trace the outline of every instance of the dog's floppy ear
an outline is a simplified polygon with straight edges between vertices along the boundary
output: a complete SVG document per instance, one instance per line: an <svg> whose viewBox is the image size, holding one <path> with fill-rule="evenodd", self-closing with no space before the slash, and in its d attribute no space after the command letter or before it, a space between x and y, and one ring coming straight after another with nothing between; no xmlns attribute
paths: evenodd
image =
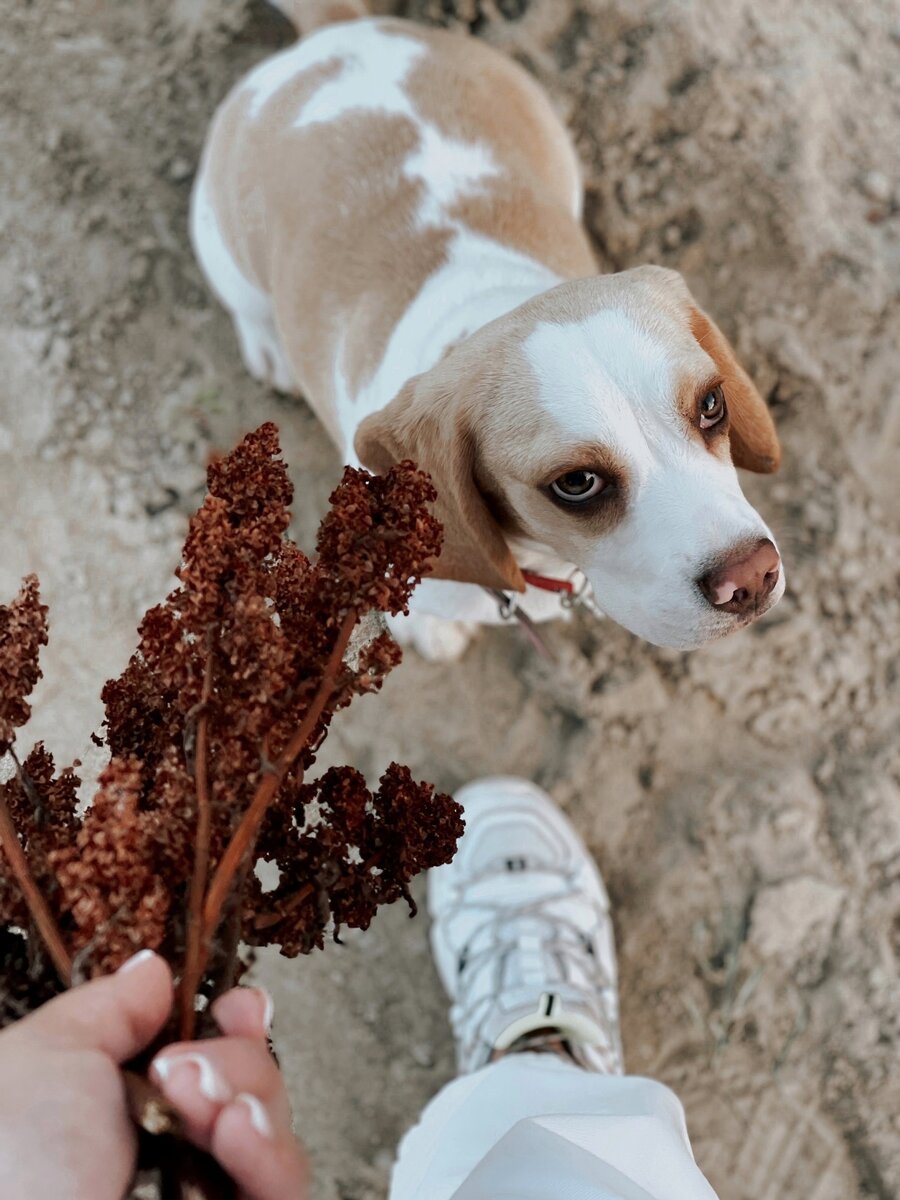
<svg viewBox="0 0 900 1200"><path fill-rule="evenodd" d="M760 473L776 472L780 463L781 451L774 424L765 402L748 375L738 362L731 346L721 331L704 312L692 305L690 315L691 331L703 349L714 361L721 375L730 421L730 440L732 460L736 466Z"/></svg>
<svg viewBox="0 0 900 1200"><path fill-rule="evenodd" d="M477 447L466 403L423 375L410 380L385 408L363 420L357 431L354 446L362 465L381 474L398 461L411 459L431 476L438 495L435 513L444 526L444 545L434 573L435 578L473 583L496 589L525 591L525 582L503 533L477 483Z"/></svg>

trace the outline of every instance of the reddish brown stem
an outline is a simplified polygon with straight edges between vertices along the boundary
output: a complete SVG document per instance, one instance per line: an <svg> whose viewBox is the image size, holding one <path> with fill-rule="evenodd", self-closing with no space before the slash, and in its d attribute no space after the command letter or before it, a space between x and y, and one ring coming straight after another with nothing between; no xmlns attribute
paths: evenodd
<svg viewBox="0 0 900 1200"><path fill-rule="evenodd" d="M188 902L187 939L184 968L179 989L179 1023L181 1040L190 1040L193 1035L195 1020L195 998L204 967L207 951L203 936L203 905L208 875L212 818L208 782L208 705L212 689L213 654L209 645L199 712L195 750L195 768L197 819L193 869Z"/></svg>
<svg viewBox="0 0 900 1200"><path fill-rule="evenodd" d="M316 694L300 726L270 771L262 779L237 829L230 840L213 876L207 895L204 910L204 941L207 946L218 925L222 908L236 872L253 845L266 812L284 777L309 739L326 704L334 692L338 671L358 617L357 613L351 609L344 618Z"/></svg>
<svg viewBox="0 0 900 1200"><path fill-rule="evenodd" d="M68 987L72 980L72 960L53 916L33 877L23 850L4 795L0 788L0 844L56 970L62 982Z"/></svg>
<svg viewBox="0 0 900 1200"><path fill-rule="evenodd" d="M233 882L230 894L223 906L216 938L216 967L210 974L210 1000L214 999L234 986L238 965L238 954L243 928L243 895L252 863L248 855Z"/></svg>
<svg viewBox="0 0 900 1200"><path fill-rule="evenodd" d="M315 890L311 883L307 883L280 903L279 911L259 915L253 922L254 928L261 931L272 927L278 924L289 914L302 904ZM367 871L379 865L381 854L375 854L363 864L363 872Z"/></svg>
<svg viewBox="0 0 900 1200"><path fill-rule="evenodd" d="M290 895L287 900L282 902L278 911L259 915L253 922L254 927L259 930L270 928L280 923L286 915L295 909L315 891L312 883L307 883L297 891Z"/></svg>

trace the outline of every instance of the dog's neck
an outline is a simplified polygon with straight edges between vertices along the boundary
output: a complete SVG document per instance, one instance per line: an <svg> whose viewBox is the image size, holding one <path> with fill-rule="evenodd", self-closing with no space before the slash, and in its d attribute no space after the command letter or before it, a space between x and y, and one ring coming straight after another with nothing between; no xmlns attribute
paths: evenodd
<svg viewBox="0 0 900 1200"><path fill-rule="evenodd" d="M566 580L577 570L575 564L568 562L547 546L530 538L513 535L509 539L509 545L520 568L551 579Z"/></svg>
<svg viewBox="0 0 900 1200"><path fill-rule="evenodd" d="M415 303L423 301L422 310L426 325L421 348L420 372L433 366L452 345L537 295L561 282L561 278L543 264L499 243L467 231L461 231L452 245L448 263L434 276Z"/></svg>
<svg viewBox="0 0 900 1200"><path fill-rule="evenodd" d="M371 380L353 397L349 397L341 377L340 350L336 357L337 408L348 455L352 453L354 431L363 418L387 405L409 379L430 369L454 345L501 316L562 281L560 276L538 261L482 236L461 229L450 244L447 260L424 285L394 329L382 360Z"/></svg>

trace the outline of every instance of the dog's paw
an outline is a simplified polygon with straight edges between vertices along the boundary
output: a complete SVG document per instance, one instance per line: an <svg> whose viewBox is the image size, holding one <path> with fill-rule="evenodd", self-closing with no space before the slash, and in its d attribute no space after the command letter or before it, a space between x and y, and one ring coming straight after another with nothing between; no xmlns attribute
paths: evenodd
<svg viewBox="0 0 900 1200"><path fill-rule="evenodd" d="M412 613L407 616L386 617L392 635L401 646L412 648L428 661L437 662L455 661L462 656L478 628L478 623L454 621L419 613Z"/></svg>

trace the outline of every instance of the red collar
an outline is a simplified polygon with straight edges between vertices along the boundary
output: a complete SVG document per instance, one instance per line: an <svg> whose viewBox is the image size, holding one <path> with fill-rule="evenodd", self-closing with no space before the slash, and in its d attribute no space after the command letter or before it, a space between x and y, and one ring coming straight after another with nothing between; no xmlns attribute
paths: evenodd
<svg viewBox="0 0 900 1200"><path fill-rule="evenodd" d="M522 570L521 574L527 585L546 591L555 593L574 594L574 585L571 580L563 580L541 575L527 570Z"/></svg>
<svg viewBox="0 0 900 1200"><path fill-rule="evenodd" d="M539 653L551 662L555 661L555 656L546 645L538 632L534 622L519 606L514 593L510 594L499 589L485 588L499 605L499 615L504 620L515 619L524 633ZM565 608L571 608L581 594L572 579L564 580L542 575L528 570L522 570L521 575L527 585L565 597L559 603Z"/></svg>

